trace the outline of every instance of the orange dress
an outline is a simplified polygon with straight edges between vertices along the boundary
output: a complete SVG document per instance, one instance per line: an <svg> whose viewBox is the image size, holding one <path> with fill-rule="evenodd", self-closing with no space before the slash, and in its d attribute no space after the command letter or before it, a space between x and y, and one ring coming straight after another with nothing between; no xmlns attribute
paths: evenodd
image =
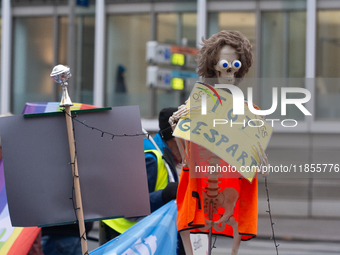
<svg viewBox="0 0 340 255"><path fill-rule="evenodd" d="M204 214L203 195L204 190L207 185L207 178L191 178L189 168L183 168L181 173L177 196L177 207L178 211L177 216L177 227L178 231L189 230L192 232L209 232L197 229L205 226L205 219L208 216ZM235 206L233 215L238 224L238 231L241 236L242 234L242 240L248 240L256 236L257 232L258 206L258 185L257 178L253 179L252 183L245 179L240 174L238 178L219 178L219 183L218 185L221 191L226 188L234 188L238 193L238 199ZM230 225L226 225L225 229L219 233L213 227L212 232L215 234L220 234L233 237L233 230ZM213 221L217 221L223 214L225 208L219 207L217 213L213 217ZM190 146L191 141L186 144Z"/></svg>

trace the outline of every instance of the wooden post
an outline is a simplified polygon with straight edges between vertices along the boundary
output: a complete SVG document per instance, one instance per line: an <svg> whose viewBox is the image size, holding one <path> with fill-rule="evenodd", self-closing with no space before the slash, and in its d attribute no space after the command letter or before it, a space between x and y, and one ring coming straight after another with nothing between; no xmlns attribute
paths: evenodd
<svg viewBox="0 0 340 255"><path fill-rule="evenodd" d="M53 69L50 75L53 80L57 83L61 83L62 89L62 96L61 101L59 107L65 107L65 116L66 120L68 137L72 170L74 184L74 188L76 204L77 215L80 235L82 252L83 255L87 255L88 254L86 234L83 210L81 196L78 167L75 148L75 144L71 112L70 108L73 104L68 94L67 88L68 86L67 80L71 77L70 68L66 66L62 65L56 65Z"/></svg>
<svg viewBox="0 0 340 255"><path fill-rule="evenodd" d="M82 254L84 255L88 253L87 242L85 228L83 209L82 204L80 187L78 167L77 164L77 160L75 150L75 143L73 131L73 127L71 113L69 104L65 106L65 113L67 128L68 137L69 145L70 152L71 162L73 166L72 168L72 172L74 179L74 187L76 203L77 211L77 215L79 227L81 242Z"/></svg>

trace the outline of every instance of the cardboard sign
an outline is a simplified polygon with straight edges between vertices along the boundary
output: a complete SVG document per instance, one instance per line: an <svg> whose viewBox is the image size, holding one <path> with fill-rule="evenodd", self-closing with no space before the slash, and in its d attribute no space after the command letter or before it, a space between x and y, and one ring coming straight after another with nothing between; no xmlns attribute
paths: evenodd
<svg viewBox="0 0 340 255"><path fill-rule="evenodd" d="M254 147L260 143L264 149L266 148L272 133L272 127L258 116L250 112L246 104L245 107L244 115L233 115L233 99L232 95L221 89L215 89L221 100L222 106L217 96L209 92L211 96L206 96L206 104L207 114L202 116L202 95L208 89L202 84L196 83L186 106L192 109L188 114L180 119L174 132L174 136L193 142L207 149L231 165L245 178L251 182L254 177L259 160L258 156Z"/></svg>
<svg viewBox="0 0 340 255"><path fill-rule="evenodd" d="M208 245L208 235L206 234L190 234L190 237L191 245L193 249L193 254L196 255L207 255L208 253L209 248Z"/></svg>

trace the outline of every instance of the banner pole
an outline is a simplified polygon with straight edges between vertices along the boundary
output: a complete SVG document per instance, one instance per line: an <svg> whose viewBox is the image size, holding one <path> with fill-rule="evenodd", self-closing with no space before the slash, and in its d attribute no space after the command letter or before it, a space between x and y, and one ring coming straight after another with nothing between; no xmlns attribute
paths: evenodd
<svg viewBox="0 0 340 255"><path fill-rule="evenodd" d="M86 234L84 219L83 208L82 204L80 187L79 176L77 161L75 150L75 142L73 132L73 127L70 106L68 105L69 106L65 106L65 114L67 129L69 145L70 150L71 164L73 165L72 169L74 182L74 188L76 203L77 216L78 220L82 251L83 255L88 254Z"/></svg>
<svg viewBox="0 0 340 255"><path fill-rule="evenodd" d="M73 104L68 94L67 87L68 85L67 80L71 77L70 68L66 66L60 65L56 65L53 69L50 75L55 82L61 83L62 89L62 98L59 106L65 108L65 114L67 130L69 146L72 170L74 184L74 188L76 204L77 217L80 235L82 252L83 255L88 255L87 241L86 237L86 233L81 195L78 169L76 153L75 142L74 134L73 129L72 117L70 108Z"/></svg>

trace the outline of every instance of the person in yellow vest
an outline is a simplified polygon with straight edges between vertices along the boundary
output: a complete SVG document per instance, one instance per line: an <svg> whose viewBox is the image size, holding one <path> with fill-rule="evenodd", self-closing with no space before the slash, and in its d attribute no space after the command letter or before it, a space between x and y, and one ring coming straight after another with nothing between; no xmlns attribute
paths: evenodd
<svg viewBox="0 0 340 255"><path fill-rule="evenodd" d="M178 177L176 169L176 166L180 168L180 164L182 161L181 155L179 151L175 140L172 134L172 129L168 121L170 117L178 108L164 108L159 115L159 126L160 130L153 139L163 154L163 159L160 152L158 151L150 140L146 138L144 140L144 149L147 174L151 212L156 210L173 199L176 199L176 195L178 186ZM105 220L101 222L99 228L99 244L101 245L123 233L138 222L137 218L131 219L120 218L116 219ZM168 164L172 173L175 182L168 182L168 174L164 160ZM185 254L180 247L180 254Z"/></svg>

